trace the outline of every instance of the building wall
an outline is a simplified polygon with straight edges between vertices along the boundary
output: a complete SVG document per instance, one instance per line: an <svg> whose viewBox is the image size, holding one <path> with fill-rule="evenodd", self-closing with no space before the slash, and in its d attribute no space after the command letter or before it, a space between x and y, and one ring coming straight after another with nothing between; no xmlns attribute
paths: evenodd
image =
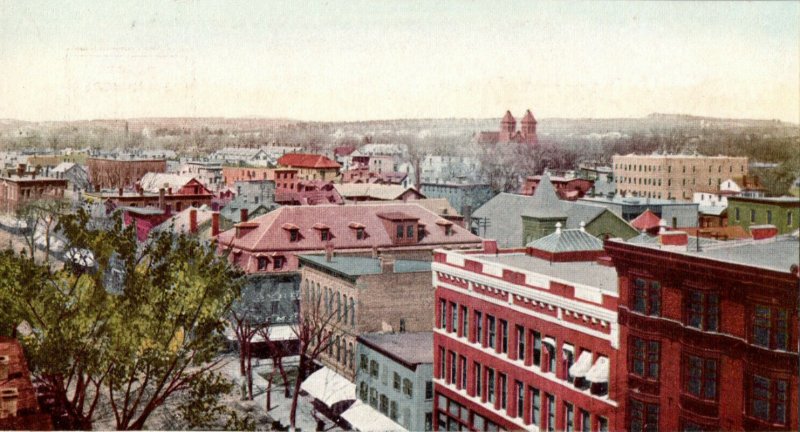
<svg viewBox="0 0 800 432"><path fill-rule="evenodd" d="M467 216L473 211L477 209L492 198L494 194L489 185L469 185L471 186L428 183L421 184L421 193L428 198L444 198L448 200L449 204L457 210L461 214Z"/></svg>
<svg viewBox="0 0 800 432"><path fill-rule="evenodd" d="M127 160L105 159L89 158L87 161L87 169L91 183L96 189L117 188L130 188L148 172L163 173L167 171L167 165L165 160Z"/></svg>
<svg viewBox="0 0 800 432"><path fill-rule="evenodd" d="M0 178L0 212L13 213L27 202L42 199L60 199L64 197L64 192L67 186L67 180L61 179L37 178L38 179L28 178L17 179L9 178Z"/></svg>
<svg viewBox="0 0 800 432"><path fill-rule="evenodd" d="M626 393L616 376L619 366L616 327L616 297L604 295L592 302L577 301L572 287L558 283L543 275L526 274L519 271L493 270L466 255L437 253L433 269L436 294L436 327L434 331L434 406L438 430L466 429L489 430L488 421L508 431L532 428L533 390L538 390L540 398L540 411L537 421L541 429L548 416L546 394L555 397L554 430L566 430L566 406L572 406L574 415L573 430L580 430L581 425L580 411L588 412L590 430L597 430L600 417L607 421L607 430L622 430L618 414L619 396ZM568 379L569 364L564 356L567 345L572 345L574 362L584 350L592 351L593 363L600 355L610 360L608 395L600 396L579 388ZM537 332L541 341L547 336L555 340L554 355L555 370L549 370L550 354L542 347L538 365L534 359L534 349ZM494 349L488 346L487 315L495 317L497 333ZM495 403L488 402L486 390L488 385L487 367L495 372ZM505 409L501 407L500 374L506 374L508 395ZM503 319L508 323L508 350L504 353L500 324ZM483 324L481 342L477 342L476 312L480 312ZM522 413L518 411L517 381L523 384ZM519 356L518 326L525 338L523 360ZM483 375L480 380L481 393L477 392L476 368L479 364ZM452 376L452 352L457 357L456 380ZM468 319L466 334L461 323L465 307ZM578 307L584 314L573 314L572 309ZM476 418L484 418L484 425L476 424ZM542 287L529 285L535 278ZM466 384L462 381L466 362ZM548 292L546 303L540 293ZM453 305L459 313L454 320Z"/></svg>
<svg viewBox="0 0 800 432"><path fill-rule="evenodd" d="M620 295L619 310L621 353L627 376L628 396L623 396L627 405L624 428L632 431L633 401L650 404L658 409L657 430L685 430L691 421L706 430L797 430L797 363L797 313L794 306L797 300L797 279L787 274L719 262L702 262L692 257L680 256L667 252L617 243L607 244L607 248L618 270ZM786 424L772 424L759 421L750 414L753 392L749 389L753 374L787 382ZM758 305L770 307L773 315L780 309L787 314L788 337L786 350L759 347L754 341L755 309ZM697 328L689 323L690 301L694 293L718 295L718 328ZM710 381L716 385L716 392L712 395L697 397L689 391L688 356L716 362L715 374L701 374L703 383ZM634 338L658 344L660 353L655 359L659 369L655 377L636 374L634 366ZM660 312L648 314L635 310L633 292L637 280L660 283Z"/></svg>
<svg viewBox="0 0 800 432"><path fill-rule="evenodd" d="M525 245L540 238L544 237L555 232L557 223L561 223L563 228L566 222L566 218L552 219L542 219L522 216L523 236L522 244Z"/></svg>
<svg viewBox="0 0 800 432"><path fill-rule="evenodd" d="M736 199L734 196L728 199L728 225L740 225L747 230L752 225L770 224L776 226L780 234L784 234L794 232L800 225L800 199L792 203L786 203L778 204L765 201L760 202L754 201Z"/></svg>
<svg viewBox="0 0 800 432"><path fill-rule="evenodd" d="M614 155L613 160L613 169L617 192L630 196L646 197L664 199L675 199L681 201L691 201L695 192L717 192L722 182L731 177L738 177L749 174L747 158L718 156L713 157L687 156Z"/></svg>
<svg viewBox="0 0 800 432"><path fill-rule="evenodd" d="M432 364L425 364L417 365L413 370L374 350L363 344L358 344L356 357L358 364L358 368L355 379L356 385L356 396L365 403L370 405L410 431L429 431L433 429L426 425L426 415L430 415L432 425L433 395L431 391L430 398L426 397L426 386L432 386ZM379 368L377 377L371 376L369 366L371 361L376 361ZM388 409L384 413L380 403L381 396L386 396L389 401L387 405ZM409 380L411 384L411 396L404 392L404 380ZM398 373L400 380L399 388L394 386L394 373ZM373 389L377 394L377 404L370 396ZM396 404L396 416L392 416L392 403ZM364 388L367 392L364 399Z"/></svg>
<svg viewBox="0 0 800 432"><path fill-rule="evenodd" d="M607 235L610 237L619 237L627 240L628 239L638 235L638 231L634 228L609 212L605 212L585 226L585 230L589 233L599 238L603 239Z"/></svg>

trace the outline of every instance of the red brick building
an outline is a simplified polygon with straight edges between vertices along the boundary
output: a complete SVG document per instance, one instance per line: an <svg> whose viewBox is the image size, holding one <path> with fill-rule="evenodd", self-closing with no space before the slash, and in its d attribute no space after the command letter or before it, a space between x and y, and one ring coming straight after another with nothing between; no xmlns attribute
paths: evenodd
<svg viewBox="0 0 800 432"><path fill-rule="evenodd" d="M547 430L551 431L602 430L622 430L622 424L618 412L619 400L625 394L624 381L620 379L619 338L618 334L616 272L603 258L603 244L583 230L560 230L529 244L526 249L498 250L495 241L485 241L483 250L468 252L436 250L432 267L436 307L436 327L434 331L434 413L436 430Z"/></svg>
<svg viewBox="0 0 800 432"><path fill-rule="evenodd" d="M538 140L536 132L537 122L530 110L527 110L521 122L521 129L517 131L517 121L509 111L507 111L501 121L500 127L499 131L481 131L476 137L478 143L485 144L512 143L522 143L532 145L538 144Z"/></svg>
<svg viewBox="0 0 800 432"><path fill-rule="evenodd" d="M93 185L95 191L107 188L113 189L124 188L132 188L147 172L162 173L166 172L166 160L146 159L118 159L90 158L86 161L90 184Z"/></svg>
<svg viewBox="0 0 800 432"><path fill-rule="evenodd" d="M628 392L619 395L621 423L617 427L631 431L798 430L798 318L796 309L798 300L798 276L796 272L800 247L797 237L776 237L777 229L769 225L752 228L752 240L703 245L700 250L681 232L662 233L659 244L631 244L616 240L607 241L604 245L618 272L619 288L620 357L619 374Z"/></svg>
<svg viewBox="0 0 800 432"><path fill-rule="evenodd" d="M53 430L51 416L41 411L37 397L37 393L31 381L29 369L21 346L16 339L5 337L0 337L0 430Z"/></svg>
<svg viewBox="0 0 800 432"><path fill-rule="evenodd" d="M280 157L277 162L280 167L298 169L297 177L304 180L321 180L326 181L335 179L339 174L340 164L322 155L298 153L289 153Z"/></svg>
<svg viewBox="0 0 800 432"><path fill-rule="evenodd" d="M25 174L18 171L18 174L0 177L0 212L8 213L12 213L27 202L42 199L62 199L68 183L67 179L58 179Z"/></svg>
<svg viewBox="0 0 800 432"><path fill-rule="evenodd" d="M578 178L568 178L552 176L549 179L561 199L572 201L582 198L592 189L595 181ZM527 177L521 188L520 194L533 196L542 178L541 175Z"/></svg>
<svg viewBox="0 0 800 432"><path fill-rule="evenodd" d="M125 207L152 208L164 210L168 207L175 212L179 212L190 207L199 207L205 205L211 206L215 196L210 190L193 177L169 174L147 175L143 179L147 180L143 185L137 181L134 191L128 191L121 188L115 191L86 193L87 199L105 203L109 212L118 207Z"/></svg>
<svg viewBox="0 0 800 432"><path fill-rule="evenodd" d="M296 169L288 168L241 167L223 167L222 172L224 184L229 187L234 187L237 181L274 180L276 189L296 190L296 184L299 180Z"/></svg>

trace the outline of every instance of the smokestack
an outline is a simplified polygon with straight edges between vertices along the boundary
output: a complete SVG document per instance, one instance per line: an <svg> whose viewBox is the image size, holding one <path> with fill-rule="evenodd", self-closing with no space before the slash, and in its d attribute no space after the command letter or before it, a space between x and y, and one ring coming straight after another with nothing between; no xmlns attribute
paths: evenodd
<svg viewBox="0 0 800 432"><path fill-rule="evenodd" d="M211 235L212 237L216 237L219 233L220 229L220 223L219 219L220 215L219 212L216 211L212 213L211 218Z"/></svg>
<svg viewBox="0 0 800 432"><path fill-rule="evenodd" d="M325 246L325 256L326 262L331 262L333 257L334 251L334 246L332 242L328 242Z"/></svg>
<svg viewBox="0 0 800 432"><path fill-rule="evenodd" d="M170 187L168 187L167 190L168 195L172 195L172 188Z"/></svg>
<svg viewBox="0 0 800 432"><path fill-rule="evenodd" d="M248 220L248 210L247 208L243 208L241 209L240 210L240 222L247 222Z"/></svg>
<svg viewBox="0 0 800 432"><path fill-rule="evenodd" d="M195 208L191 208L189 212L189 229L190 233L197 233L198 228L197 217L197 211Z"/></svg>
<svg viewBox="0 0 800 432"><path fill-rule="evenodd" d="M165 190L164 188L160 188L159 191L159 199L158 204L159 208L163 210L165 205Z"/></svg>

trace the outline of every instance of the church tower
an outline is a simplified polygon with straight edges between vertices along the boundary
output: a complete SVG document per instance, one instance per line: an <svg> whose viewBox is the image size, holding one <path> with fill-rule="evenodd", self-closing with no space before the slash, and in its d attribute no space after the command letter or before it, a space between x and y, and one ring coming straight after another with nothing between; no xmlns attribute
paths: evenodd
<svg viewBox="0 0 800 432"><path fill-rule="evenodd" d="M501 124L499 138L499 142L507 142L511 141L514 136L516 132L516 120L510 112L511 111L507 111L501 121Z"/></svg>
<svg viewBox="0 0 800 432"><path fill-rule="evenodd" d="M530 110L527 110L524 117L521 121L521 135L524 142L528 144L537 144L537 139L536 130L537 122Z"/></svg>

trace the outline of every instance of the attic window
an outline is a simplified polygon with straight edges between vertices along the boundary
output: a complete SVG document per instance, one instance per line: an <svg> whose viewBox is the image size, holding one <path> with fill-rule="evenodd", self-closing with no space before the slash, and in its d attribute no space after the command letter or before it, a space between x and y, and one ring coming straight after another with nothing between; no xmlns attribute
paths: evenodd
<svg viewBox="0 0 800 432"><path fill-rule="evenodd" d="M320 237L322 241L328 241L332 239L332 237L329 229L324 229L320 230Z"/></svg>
<svg viewBox="0 0 800 432"><path fill-rule="evenodd" d="M258 257L257 266L258 270L261 271L266 270L268 261L269 260L265 257Z"/></svg>
<svg viewBox="0 0 800 432"><path fill-rule="evenodd" d="M365 232L364 228L356 228L356 239L359 240L363 240L365 237Z"/></svg>
<svg viewBox="0 0 800 432"><path fill-rule="evenodd" d="M452 227L453 223L447 220L443 219L436 220L436 224L442 226L444 229L446 237L447 236L449 236L453 234L453 232Z"/></svg>
<svg viewBox="0 0 800 432"><path fill-rule="evenodd" d="M418 224L417 236L419 241L423 240L426 234L425 225L423 224Z"/></svg>
<svg viewBox="0 0 800 432"><path fill-rule="evenodd" d="M285 263L285 258L282 256L275 256L273 259L273 268L276 270L282 269Z"/></svg>

